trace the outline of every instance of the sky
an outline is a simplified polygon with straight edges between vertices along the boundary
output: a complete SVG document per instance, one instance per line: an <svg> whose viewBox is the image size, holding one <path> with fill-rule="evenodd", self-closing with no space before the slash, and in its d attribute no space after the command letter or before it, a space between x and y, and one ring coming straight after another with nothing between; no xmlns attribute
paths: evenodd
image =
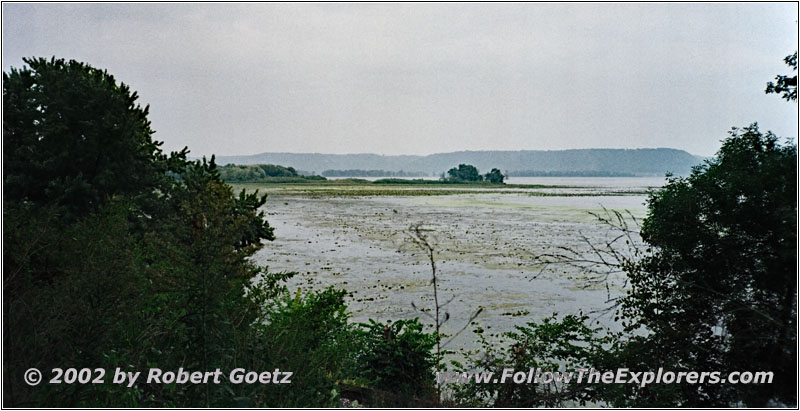
<svg viewBox="0 0 800 411"><path fill-rule="evenodd" d="M703 157L713 155L731 127L758 122L761 129L795 139L798 133L798 105L764 93L766 82L791 71L782 60L798 48L797 3L570 3L340 3L226 4L2 3L2 71L23 67L22 57L39 56L80 60L107 71L139 93L141 105L150 104L150 121L166 152L189 146L192 155L239 155L274 152L421 154L467 150L552 150L582 148L678 148Z"/></svg>

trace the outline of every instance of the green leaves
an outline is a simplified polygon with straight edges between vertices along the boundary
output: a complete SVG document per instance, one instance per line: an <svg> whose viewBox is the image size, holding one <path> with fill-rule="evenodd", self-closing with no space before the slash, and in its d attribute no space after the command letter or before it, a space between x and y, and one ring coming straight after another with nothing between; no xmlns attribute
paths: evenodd
<svg viewBox="0 0 800 411"><path fill-rule="evenodd" d="M398 320L384 324L371 320L367 323L359 324L359 333L363 346L357 358L358 376L367 380L370 387L404 396L408 402L394 405L407 406L414 404L413 399L432 398L434 391L434 370L436 362L432 351L436 344L436 338L434 334L424 332L422 324L416 318L409 320Z"/></svg>
<svg viewBox="0 0 800 411"><path fill-rule="evenodd" d="M266 284L251 287L252 280L266 271L247 260L274 235L261 210L267 196L235 194L220 178L214 160L186 162L187 149L165 156L152 136L147 109L137 105L137 95L106 72L78 62L53 59L25 59L27 67L4 74L4 219L4 262L9 271L4 274L4 320L8 328L18 331L3 345L6 355L17 360L4 362L4 371L16 375L34 363L44 369L71 364L88 367L129 365L140 370L157 363L162 368L228 369L238 362L252 360L253 325L263 320L265 298L277 295L277 283L289 275L272 276ZM229 387L169 386L145 385L125 396L111 386L50 386L34 391L16 379L6 379L4 388L15 393L3 405L87 406L120 405L156 406L230 404Z"/></svg>
<svg viewBox="0 0 800 411"><path fill-rule="evenodd" d="M148 109L136 104L138 97L126 84L117 84L113 76L83 63L58 59L31 58L24 60L27 66L4 74L3 88L4 110L3 146L4 154L4 188L7 198L12 201L30 201L36 204L55 204L63 207L72 215L83 215L100 207L115 195L134 196L152 193L164 183L165 173L185 160L185 150L167 157L160 150L161 143L151 139L153 132L147 119Z"/></svg>
<svg viewBox="0 0 800 411"><path fill-rule="evenodd" d="M466 164L459 164L458 168L451 168L448 172L448 179L454 181L467 182L471 182L482 181L483 177L479 174L478 170L474 166Z"/></svg>
<svg viewBox="0 0 800 411"><path fill-rule="evenodd" d="M493 168L490 172L485 175L484 178L487 182L488 181L493 184L502 184L506 176L504 176L500 170L496 168Z"/></svg>
<svg viewBox="0 0 800 411"><path fill-rule="evenodd" d="M653 333L652 338L639 340L642 349L652 351L645 363L655 367L661 364L692 369L742 370L776 370L776 382L769 386L712 386L683 391L674 402L698 406L727 406L741 401L750 406L764 406L769 399L795 403L796 374L785 365L794 362L796 325L792 312L797 296L796 261L796 194L796 145L780 145L772 133L761 133L756 124L740 129L734 128L715 158L698 167L687 178L671 178L670 183L650 196L648 217L643 222L642 237L656 252L630 267L631 292L623 301L623 314L633 321L629 331L641 327Z"/></svg>
<svg viewBox="0 0 800 411"><path fill-rule="evenodd" d="M602 369L607 363L614 340L611 336L603 335L600 329L594 329L587 326L588 317L568 315L561 318L554 314L537 322L532 321L520 326L515 326L515 331L506 333L497 341L489 341L481 334L482 354L471 358L467 367L457 365L456 371L463 373L470 372L493 372L496 377L503 375L503 369L513 369L519 372L540 368L544 371L572 371L576 368L593 368ZM575 402L584 404L588 401L601 401L607 398L602 392L609 388L585 384L579 385L576 378L569 384L526 384L502 383L498 382L459 384L454 387L457 400L474 407L562 407Z"/></svg>
<svg viewBox="0 0 800 411"><path fill-rule="evenodd" d="M223 179L228 182L252 182L267 181L271 178L288 178L290 177L301 178L294 168L268 164L250 165L239 165L229 164L220 168L220 172Z"/></svg>
<svg viewBox="0 0 800 411"><path fill-rule="evenodd" d="M768 94L773 93L780 94L782 98L788 101L797 101L797 75L792 76L780 75L775 76L776 83L768 82L765 91ZM785 57L784 61L793 71L797 71L797 62L798 54L796 50L793 54Z"/></svg>

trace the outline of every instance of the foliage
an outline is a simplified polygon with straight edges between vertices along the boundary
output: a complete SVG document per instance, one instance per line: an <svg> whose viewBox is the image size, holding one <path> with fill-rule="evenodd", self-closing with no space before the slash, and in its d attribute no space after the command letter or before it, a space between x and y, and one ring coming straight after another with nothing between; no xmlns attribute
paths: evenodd
<svg viewBox="0 0 800 411"><path fill-rule="evenodd" d="M122 358L127 361L115 365L127 364L128 344L140 335L139 327L144 325L141 313L128 309L129 303L146 290L146 280L141 274L144 263L138 255L135 244L128 235L130 225L127 220L127 203L109 204L102 213L94 214L78 222L65 223L59 211L53 208L32 207L28 204L5 204L4 209L4 329L13 331L4 334L4 406L40 406L58 404L79 404L90 399L104 400L110 395L119 395L120 405L141 394L133 391L97 393L93 385L72 386L44 384L37 387L29 387L22 383L23 372L32 366L46 371L54 367L86 366L100 367L108 364L108 358Z"/></svg>
<svg viewBox="0 0 800 411"><path fill-rule="evenodd" d="M797 75L795 74L794 76L778 75L775 77L776 83L768 82L765 91L768 94L772 93L781 94L782 98L788 101L797 101ZM798 54L796 50L793 54L785 57L784 61L793 71L797 71L797 62Z"/></svg>
<svg viewBox="0 0 800 411"><path fill-rule="evenodd" d="M441 179L450 182L456 182L460 183L469 182L480 182L485 181L494 184L502 184L505 177L499 169L494 168L484 176L479 173L477 168L471 165L461 164L456 168L451 168L447 173L449 177Z"/></svg>
<svg viewBox="0 0 800 411"><path fill-rule="evenodd" d="M447 172L448 176L447 179L449 180L463 182L475 182L482 181L483 177L479 174L478 170L474 166L465 164L461 164L456 168L452 168Z"/></svg>
<svg viewBox="0 0 800 411"><path fill-rule="evenodd" d="M666 187L650 195L648 216L643 223L642 237L654 250L653 254L627 267L632 291L623 299L622 314L628 321L626 330L640 336L631 339L625 361L632 367L732 371L736 370L773 371L776 378L772 384L748 385L701 385L695 388L688 386L671 398L662 398L658 392L638 393L639 403L691 406L730 406L741 402L749 406L764 406L771 400L792 404L796 403L796 325L797 279L796 232L797 228L796 145L779 145L773 133L762 134L754 124L742 129L733 129L715 158L697 167L688 178L671 178ZM644 338L638 330L646 330L650 335Z"/></svg>
<svg viewBox="0 0 800 411"><path fill-rule="evenodd" d="M497 168L493 168L490 172L485 175L484 178L487 182L488 181L493 184L503 184L505 177L502 172L498 169Z"/></svg>
<svg viewBox="0 0 800 411"><path fill-rule="evenodd" d="M623 272L629 285L626 295L613 302L623 329L603 356L602 364L634 370L717 371L724 374L734 371L774 371L774 381L770 384L653 384L642 387L632 384L610 386L595 395L593 400L617 407L664 407L687 406L699 407L764 406L796 403L796 350L797 256L796 147L792 144L781 145L772 133L762 134L755 123L742 129L733 129L716 157L699 166L686 178L670 177L667 185L651 194L648 201L648 214L639 231L629 225L621 213L598 215L600 221L616 229L618 234L602 247L589 243L589 252L566 248L544 257L543 263L564 263L584 272L590 283L607 283Z"/></svg>
<svg viewBox="0 0 800 411"><path fill-rule="evenodd" d="M408 406L436 393L432 373L442 369L441 325L450 318L438 296L433 248L418 226L412 238L431 260L436 332L426 334L417 319L352 326L346 313L345 292L332 289L291 295L283 284L293 273L270 273L249 258L275 235L264 214L265 194L234 192L224 179L302 179L293 168L269 165L217 167L214 160L186 161L187 150L164 155L134 92L107 73L79 62L26 58L27 67L4 73L4 173L3 236L4 406L29 407L198 407L261 406L330 407L339 405L343 387L350 385L390 395L369 397L376 403ZM454 387L459 404L474 406L558 406L596 402L618 406L758 406L796 403L797 227L796 146L779 144L773 133L762 134L756 125L733 130L716 156L684 178L671 178L666 186L650 196L641 236L650 248L634 257L614 253L613 270L625 270L631 285L619 308L626 335L603 335L586 325L587 317L554 317L516 327L497 347L481 337L486 356L471 358L469 370L596 367L625 367L636 370L774 371L774 383L757 385L606 385L468 384ZM20 376L29 368L93 367L139 371L151 368L205 370L242 368L259 371L277 369L295 372L291 387L272 384L139 384L131 388L112 384L24 384ZM446 183L483 181L475 166L462 164L450 170ZM791 78L780 76L772 90L793 101ZM490 183L502 182L503 174L496 168L485 176ZM593 250L604 265L609 254ZM786 62L796 67L796 54Z"/></svg>
<svg viewBox="0 0 800 411"><path fill-rule="evenodd" d="M254 195L233 196L230 187L223 184L213 170L213 163L199 162L188 164L180 182L164 197L162 206L142 228L137 206L128 199L115 200L71 224L60 219L60 207L53 205L12 204L4 209L4 215L11 223L4 228L5 241L4 262L10 270L4 277L4 325L18 331L4 345L5 358L4 371L17 377L34 364L45 371L55 367L107 367L127 366L139 370L150 368L230 369L241 345L240 334L245 333L260 311L245 291L252 278L263 272L246 259L260 247L262 240L275 238L259 209L265 198ZM30 389L18 378L5 379L8 404L80 406L93 405L163 406L191 404L198 407L224 403L223 385L208 387L188 384L183 386L141 385L127 392L114 385L47 385Z"/></svg>
<svg viewBox="0 0 800 411"><path fill-rule="evenodd" d="M322 291L303 294L299 291L292 296L286 289L266 304L263 322L253 325L255 338L248 355L248 367L266 370L277 369L294 372L290 386L270 385L245 385L238 388L237 397L247 399L248 406L291 407L335 407L339 405L338 382L349 378L354 374L355 360L359 352L359 340L355 329L348 321L344 299L345 292L329 288Z"/></svg>
<svg viewBox="0 0 800 411"><path fill-rule="evenodd" d="M292 167L285 167L277 165L266 164L250 165L239 165L229 164L218 169L222 179L227 182L303 182L308 181L322 181L326 180L323 176L302 176Z"/></svg>
<svg viewBox="0 0 800 411"><path fill-rule="evenodd" d="M367 379L392 370L371 370L356 362L357 357L376 365L390 356L397 365L409 357L415 360L408 376L398 375L412 395L422 395L431 382L431 335L422 332L416 320L393 324L397 339L383 344L348 322L343 291L329 290L291 296L283 283L294 273L270 273L249 260L265 241L276 238L262 211L267 196L241 191L237 196L224 181L214 160L186 161L186 150L167 157L160 152L146 118L147 110L135 105L136 96L109 75L82 63L39 59L26 61L31 67L4 74L4 188L7 194L3 207L4 268L3 297L4 344L4 406L119 407L337 406L341 382L360 380L384 388L388 378ZM140 382L132 387L108 383L115 368L146 373L147 369L206 371L219 369L226 374L237 367L260 372L277 369L293 372L292 384L234 384L225 378L218 384L145 384ZM31 366L46 372L53 368L104 368L106 384L25 384L21 376ZM265 174L297 177L294 169L275 166L257 166Z"/></svg>
<svg viewBox="0 0 800 411"><path fill-rule="evenodd" d="M62 206L68 212L62 218L94 212L116 195L131 197L148 195L165 183L167 171L178 171L185 160L186 150L167 156L160 151L161 143L152 140L153 132L147 119L148 107L142 108L136 103L138 96L124 83L117 84L112 75L82 63L60 59L23 59L28 66L3 74L3 155L4 193L6 201L44 203Z"/></svg>
<svg viewBox="0 0 800 411"><path fill-rule="evenodd" d="M366 380L369 386L386 392L390 392L395 395L382 399L390 406L411 406L425 400L430 404L434 394L434 370L436 362L432 352L437 340L434 334L424 333L422 324L416 319L410 320L398 320L384 324L371 320L367 323L360 324L359 334L363 345L356 360L358 377Z"/></svg>
<svg viewBox="0 0 800 411"><path fill-rule="evenodd" d="M600 329L589 328L586 324L588 317L568 315L560 319L554 314L537 322L529 322L522 326L515 326L515 331L504 333L500 341L490 341L484 336L481 327L476 330L482 346L482 356L473 352L467 367L455 361L456 373L492 372L493 377L487 383L464 383L452 385L456 403L462 406L475 407L562 407L577 404L584 405L588 402L602 399L607 391L615 388L597 384L577 383L577 374L572 375L570 382L530 383L515 384L510 381L502 382L503 369L526 372L539 368L543 371L573 372L577 368L601 368L607 363L613 337L599 335Z"/></svg>
<svg viewBox="0 0 800 411"><path fill-rule="evenodd" d="M433 321L435 345L435 353L434 364L437 372L444 370L443 357L450 352L443 349L468 327L471 322L482 312L483 308L479 307L469 318L463 328L454 334L449 336L448 340L442 341L446 335L441 332L442 326L451 319L450 313L443 309L454 300L454 295L448 301L440 300L439 295L439 287L435 257L435 239L429 234L431 230L423 228L421 224L411 225L406 233L411 243L422 251L427 258L431 269L431 279L430 283L433 296L433 315L420 309L412 302L412 307L426 315ZM441 406L442 388L441 381L437 380L436 389L436 406Z"/></svg>
<svg viewBox="0 0 800 411"><path fill-rule="evenodd" d="M4 74L4 191L4 261L3 308L4 330L14 330L4 342L3 372L12 377L4 379L4 406L189 406L230 405L230 385L178 385L140 384L131 389L111 384L45 384L31 388L20 377L27 368L102 367L110 371L119 366L132 370L161 369L230 369L236 364L252 362L244 355L252 342L252 326L264 313L258 303L275 292L273 277L247 259L274 235L260 208L266 199L256 193L234 196L230 187L223 183L213 161L186 162L186 150L168 157L160 153L146 118L147 110L135 105L136 95L105 72L75 61L27 59L30 67ZM266 286L250 287L253 278L267 276Z"/></svg>

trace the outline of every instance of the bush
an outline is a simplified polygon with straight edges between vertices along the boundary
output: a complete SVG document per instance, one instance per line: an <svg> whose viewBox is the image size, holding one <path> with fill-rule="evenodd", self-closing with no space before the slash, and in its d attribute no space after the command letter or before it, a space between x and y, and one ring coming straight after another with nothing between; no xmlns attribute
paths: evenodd
<svg viewBox="0 0 800 411"><path fill-rule="evenodd" d="M471 407L563 407L577 404L584 405L589 401L602 400L604 394L600 385L578 384L574 380L569 384L542 384L530 383L517 384L507 380L504 384L499 382L505 368L521 371L540 368L544 371L572 371L576 368L601 368L606 362L614 340L609 336L599 336L600 329L590 328L585 324L589 317L565 316L560 320L554 315L539 322L529 322L523 326L515 326L516 331L505 333L500 341L489 341L483 335L482 329L478 328L479 341L483 348L479 356L474 351L466 367L458 362L453 362L456 373L492 372L496 380L485 383L452 384L455 405Z"/></svg>
<svg viewBox="0 0 800 411"><path fill-rule="evenodd" d="M248 366L258 370L273 370L277 368L294 373L291 385L248 385L237 388L237 396L247 399L247 406L272 407L339 407L339 392L338 383L348 378L353 366L358 346L354 328L348 321L344 299L345 292L329 288L322 291L303 294L299 291L293 296L285 290L267 304L262 322L253 325L254 338L247 356Z"/></svg>
<svg viewBox="0 0 800 411"><path fill-rule="evenodd" d="M434 380L435 359L432 351L436 344L436 337L432 334L423 332L423 325L416 318L411 320L399 320L383 324L371 320L365 324L360 324L359 335L363 344L357 358L357 376L366 380L369 387L396 394L392 396L386 396L382 400L393 406L406 406L419 405L420 402L432 404L435 395Z"/></svg>

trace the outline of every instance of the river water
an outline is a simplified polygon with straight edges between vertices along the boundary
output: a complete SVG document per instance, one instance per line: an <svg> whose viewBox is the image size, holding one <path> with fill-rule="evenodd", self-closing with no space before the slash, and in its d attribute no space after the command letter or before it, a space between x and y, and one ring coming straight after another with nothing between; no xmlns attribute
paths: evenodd
<svg viewBox="0 0 800 411"><path fill-rule="evenodd" d="M443 330L452 334L462 328L475 310L484 309L476 320L490 335L512 330L514 325L549 316L586 313L601 326L618 329L609 308L624 291L624 277L616 274L603 283L593 283L592 276L566 265L543 265L536 259L565 247L589 254L588 241L601 246L619 233L591 215L615 210L627 212L640 221L646 214L644 191L660 186L664 179L644 178L531 177L510 179L511 184L567 185L567 188L521 190L499 194L494 192L444 195L345 197L271 195L265 207L277 238L255 256L256 262L269 266L270 271L295 271L300 273L287 284L293 290L321 289L330 286L347 290L350 313L355 321L365 321L370 318L380 321L417 317L427 324L433 324L429 316L433 309L430 268L425 255L409 241L408 227L418 224L425 228L436 251L440 302L453 299L445 308L450 318ZM475 337L468 328L448 349L474 348Z"/></svg>

